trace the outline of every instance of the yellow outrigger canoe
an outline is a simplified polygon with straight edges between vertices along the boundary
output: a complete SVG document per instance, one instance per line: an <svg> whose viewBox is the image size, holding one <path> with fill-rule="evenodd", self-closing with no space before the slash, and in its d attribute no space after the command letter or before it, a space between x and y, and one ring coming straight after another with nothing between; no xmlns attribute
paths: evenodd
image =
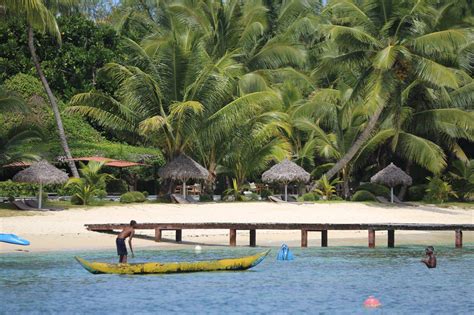
<svg viewBox="0 0 474 315"><path fill-rule="evenodd" d="M251 256L208 261L180 262L171 262L167 263L153 262L146 263L118 264L99 262L89 262L77 256L75 258L86 270L94 274L154 274L179 273L213 271L229 271L246 270L256 266L266 257L270 250Z"/></svg>

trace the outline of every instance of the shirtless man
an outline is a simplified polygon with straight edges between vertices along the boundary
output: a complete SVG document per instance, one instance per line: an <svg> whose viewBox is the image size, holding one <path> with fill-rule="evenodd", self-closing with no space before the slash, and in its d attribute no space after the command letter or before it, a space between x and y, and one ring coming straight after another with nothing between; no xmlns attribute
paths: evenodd
<svg viewBox="0 0 474 315"><path fill-rule="evenodd" d="M116 240L117 252L118 256L119 254L119 263L127 263L127 256L128 254L125 242L125 240L128 236L129 240L128 242L132 255L132 259L134 256L134 254L132 246L132 239L134 235L135 230L134 229L136 225L137 224L135 220L132 220L129 226L125 227L118 235Z"/></svg>
<svg viewBox="0 0 474 315"><path fill-rule="evenodd" d="M434 254L434 250L433 246L428 246L425 250L426 256L425 258L421 260L428 268L436 268L436 266L437 262L436 257Z"/></svg>

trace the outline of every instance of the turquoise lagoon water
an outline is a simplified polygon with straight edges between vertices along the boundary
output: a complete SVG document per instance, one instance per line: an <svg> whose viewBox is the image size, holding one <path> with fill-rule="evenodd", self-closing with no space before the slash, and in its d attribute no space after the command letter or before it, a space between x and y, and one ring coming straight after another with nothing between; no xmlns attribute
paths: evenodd
<svg viewBox="0 0 474 315"><path fill-rule="evenodd" d="M92 275L85 270L73 259L73 255L81 255L87 259L113 262L116 258L114 251L97 252L16 253L0 255L0 314L42 313L81 314L133 313L140 314L152 313L156 314L179 313L183 314L288 313L363 314L367 313L388 314L474 314L474 247L470 246L460 250L447 247L436 247L438 258L438 268L429 270L419 262L424 250L423 246L408 246L393 249L379 248L373 250L357 247L348 247L293 249L296 260L283 262L276 261L277 248L273 249L269 256L257 267L249 271L158 275ZM258 248L205 248L201 254L195 254L192 249L157 251L138 251L134 261L179 261L241 256L258 252ZM362 303L370 294L379 298L383 305L382 309L368 310L363 308Z"/></svg>

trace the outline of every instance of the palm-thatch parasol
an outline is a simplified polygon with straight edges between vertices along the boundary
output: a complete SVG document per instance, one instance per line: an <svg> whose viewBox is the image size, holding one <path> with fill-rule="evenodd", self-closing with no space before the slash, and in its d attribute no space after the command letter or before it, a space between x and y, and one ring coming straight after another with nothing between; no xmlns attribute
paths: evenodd
<svg viewBox="0 0 474 315"><path fill-rule="evenodd" d="M38 208L41 209L42 203L42 186L45 184L56 184L63 183L67 182L69 178L67 173L64 172L55 167L44 160L42 160L33 164L28 168L17 173L12 179L17 182L22 182L35 183L40 185Z"/></svg>
<svg viewBox="0 0 474 315"><path fill-rule="evenodd" d="M163 167L158 170L158 175L163 178L168 178L176 180L181 180L183 183L183 196L186 197L186 181L191 178L196 179L207 179L209 176L209 172L202 166L191 158L184 154L182 154L167 164Z"/></svg>
<svg viewBox="0 0 474 315"><path fill-rule="evenodd" d="M401 184L406 185L412 185L412 178L402 170L392 163L389 165L371 177L371 182L388 186L391 188L391 201L393 204L393 187Z"/></svg>
<svg viewBox="0 0 474 315"><path fill-rule="evenodd" d="M289 182L299 181L300 182L308 182L310 179L310 174L304 170L304 169L293 162L286 159L281 162L273 166L262 174L262 180L265 182L280 182L285 184L285 201L287 201L287 187Z"/></svg>

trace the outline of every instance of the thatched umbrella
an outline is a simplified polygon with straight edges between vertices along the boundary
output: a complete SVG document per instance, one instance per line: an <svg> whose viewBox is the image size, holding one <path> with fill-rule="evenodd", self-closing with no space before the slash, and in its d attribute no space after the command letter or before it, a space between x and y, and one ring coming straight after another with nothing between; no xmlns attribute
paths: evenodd
<svg viewBox="0 0 474 315"><path fill-rule="evenodd" d="M64 172L55 167L44 160L42 160L33 164L28 168L17 173L12 179L17 182L22 182L35 183L40 185L38 208L41 209L42 205L42 189L44 184L58 184L67 182L69 178L67 173Z"/></svg>
<svg viewBox="0 0 474 315"><path fill-rule="evenodd" d="M293 162L286 159L281 162L273 166L262 174L262 180L265 182L280 182L285 184L285 201L287 201L287 187L289 182L299 181L300 182L308 182L310 179L310 174L304 170L304 169Z"/></svg>
<svg viewBox="0 0 474 315"><path fill-rule="evenodd" d="M168 178L176 180L181 180L183 183L183 196L186 197L186 181L189 179L207 179L209 176L209 172L202 166L191 158L184 154L182 154L167 164L163 167L158 170L158 175L163 178Z"/></svg>
<svg viewBox="0 0 474 315"><path fill-rule="evenodd" d="M401 184L406 185L412 185L412 178L402 170L392 163L371 177L371 182L388 186L391 188L391 201L393 204L393 187Z"/></svg>

